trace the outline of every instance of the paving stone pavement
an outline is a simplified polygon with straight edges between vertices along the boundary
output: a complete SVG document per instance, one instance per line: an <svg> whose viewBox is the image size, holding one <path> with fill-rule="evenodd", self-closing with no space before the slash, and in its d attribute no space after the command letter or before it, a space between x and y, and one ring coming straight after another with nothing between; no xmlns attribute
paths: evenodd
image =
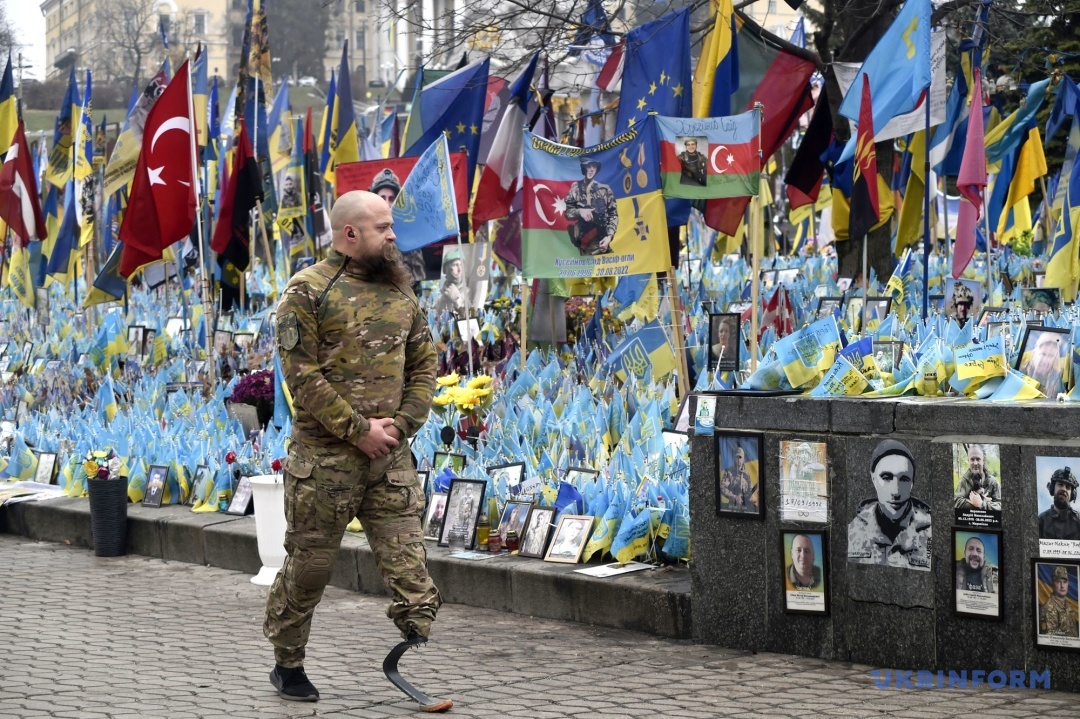
<svg viewBox="0 0 1080 719"><path fill-rule="evenodd" d="M295 704L278 699L266 677L274 659L261 630L266 589L250 584L248 574L142 557L96 558L90 550L0 535L0 656L0 719L30 719L39 717L193 719L201 716L261 719L415 716L417 707L384 679L380 660L399 637L385 614L386 599L329 588L315 616L306 669L323 696L317 704ZM450 716L617 719L628 717L886 717L909 718L1076 717L1080 696L1043 690L875 689L868 666L765 653L755 654L637 634L448 604L441 609L432 642L402 659L403 674L428 693L455 700Z"/></svg>

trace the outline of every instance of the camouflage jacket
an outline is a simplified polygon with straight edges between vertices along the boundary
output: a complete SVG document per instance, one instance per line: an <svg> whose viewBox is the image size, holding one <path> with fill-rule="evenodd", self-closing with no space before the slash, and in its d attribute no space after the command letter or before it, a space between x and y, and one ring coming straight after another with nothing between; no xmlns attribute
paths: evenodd
<svg viewBox="0 0 1080 719"><path fill-rule="evenodd" d="M598 229L600 238L607 236L614 237L618 224L618 211L615 197L611 189L607 185L594 181L579 180L573 183L565 199L566 207L565 216L567 220L581 222L580 209L593 209L593 218L591 224Z"/></svg>
<svg viewBox="0 0 1080 719"><path fill-rule="evenodd" d="M984 498L982 510L1001 510L1001 492L999 482L988 472L984 472L981 480L976 480L969 470L963 475L954 495L954 503L955 509L966 510L974 509L974 506L970 503L969 498L971 491L980 491Z"/></svg>
<svg viewBox="0 0 1080 719"><path fill-rule="evenodd" d="M436 384L437 358L424 313L410 288L367 282L352 262L333 249L328 258L294 275L287 285L277 309L276 332L284 376L294 398L293 440L311 446L358 445L368 430L368 418L391 417L404 438L413 435L427 419Z"/></svg>
<svg viewBox="0 0 1080 719"><path fill-rule="evenodd" d="M856 515L848 527L848 559L853 562L886 565L925 570L929 570L931 565L931 513L928 505L913 497L909 510L899 522L900 530L893 540L889 539L880 526L876 498L866 500L860 504Z"/></svg>
<svg viewBox="0 0 1080 719"><path fill-rule="evenodd" d="M1041 605L1039 614L1040 622L1040 633L1070 636L1074 637L1078 636L1078 622L1076 613L1066 601L1056 596L1051 596L1046 602Z"/></svg>
<svg viewBox="0 0 1080 719"><path fill-rule="evenodd" d="M998 573L997 567L984 562L980 569L974 573L970 573L966 560L962 559L956 561L955 588L961 590L991 593L998 593L997 585Z"/></svg>

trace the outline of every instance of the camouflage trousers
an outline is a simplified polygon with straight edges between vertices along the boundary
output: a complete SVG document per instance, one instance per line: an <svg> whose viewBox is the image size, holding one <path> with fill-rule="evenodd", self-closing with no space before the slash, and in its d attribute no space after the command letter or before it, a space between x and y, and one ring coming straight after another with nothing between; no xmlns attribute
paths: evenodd
<svg viewBox="0 0 1080 719"><path fill-rule="evenodd" d="M425 499L405 441L387 457L371 460L354 448L314 448L294 442L284 463L286 531L285 548L288 555L268 594L264 634L274 646L276 662L285 668L303 665L312 616L330 579L345 529L354 516L360 519L379 568L393 599L386 612L405 636L411 628L426 637L442 600L428 573L421 524Z"/></svg>

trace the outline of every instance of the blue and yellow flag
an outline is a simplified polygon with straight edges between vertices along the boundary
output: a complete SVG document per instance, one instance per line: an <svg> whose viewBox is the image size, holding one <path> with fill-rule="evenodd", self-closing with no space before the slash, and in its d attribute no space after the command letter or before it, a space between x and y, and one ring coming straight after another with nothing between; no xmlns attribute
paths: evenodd
<svg viewBox="0 0 1080 719"><path fill-rule="evenodd" d="M120 274L119 269L123 244L118 242L114 247L105 264L95 278L93 285L83 302L83 307L88 307L106 302L119 301L125 294L127 290L127 279Z"/></svg>
<svg viewBox="0 0 1080 719"><path fill-rule="evenodd" d="M272 169L275 174L279 173L287 167L293 154L293 125L291 108L288 91L289 86L287 81L282 83L273 103L268 120L269 138L269 150Z"/></svg>
<svg viewBox="0 0 1080 719"><path fill-rule="evenodd" d="M328 172L332 172L332 158L334 141L334 126L336 107L336 72L332 69L326 97L326 104L321 116L320 126L317 138L319 154L319 172L325 176Z"/></svg>
<svg viewBox="0 0 1080 719"><path fill-rule="evenodd" d="M352 101L348 48L348 38L343 45L342 58L338 73L337 94L333 109L330 143L332 160L324 175L329 182L333 183L336 178L334 168L340 164L360 161L358 128Z"/></svg>
<svg viewBox="0 0 1080 719"><path fill-rule="evenodd" d="M196 55L192 70L192 103L197 133L196 142L199 149L207 146L208 136L208 122L207 124L209 99L208 62L206 48L201 46Z"/></svg>
<svg viewBox="0 0 1080 719"><path fill-rule="evenodd" d="M59 113L54 124L53 144L49 156L48 167L45 174L45 180L59 187L63 187L72 175L72 149L74 130L73 124L81 111L81 101L75 75L75 69L73 65L70 71L68 87Z"/></svg>
<svg viewBox="0 0 1080 719"><path fill-rule="evenodd" d="M592 277L612 277L665 271L671 267L665 206L661 190L656 122L650 117L626 133L599 145L585 149L557 144L531 133L525 134L523 168L522 264L525 277L570 279Z"/></svg>
<svg viewBox="0 0 1080 719"><path fill-rule="evenodd" d="M1080 278L1080 238L1076 236L1075 228L1080 227L1080 163L1074 163L1070 175L1065 203L1053 237L1046 266L1045 285L1049 287L1057 287L1061 289L1062 299L1067 302L1075 302Z"/></svg>
<svg viewBox="0 0 1080 719"><path fill-rule="evenodd" d="M75 207L76 201L76 186L74 180L69 180L64 190L63 208L59 228L56 234L54 243L49 254L45 273L51 281L58 281L66 286L70 280L77 255L76 250L80 232L78 227Z"/></svg>
<svg viewBox="0 0 1080 719"><path fill-rule="evenodd" d="M626 338L606 359L606 363L612 367L623 381L629 373L637 377L644 377L647 371L651 371L652 378L658 380L675 370L676 366L674 352L665 332L657 319L653 319L639 330Z"/></svg>
<svg viewBox="0 0 1080 719"><path fill-rule="evenodd" d="M839 330L834 317L828 316L777 341L773 346L777 357L786 377L793 388L799 388L818 380L833 366L840 344Z"/></svg>
<svg viewBox="0 0 1080 719"><path fill-rule="evenodd" d="M4 155L11 145L15 134L18 122L17 105L17 99L14 86L11 57L10 52L2 79L0 79L0 150Z"/></svg>
<svg viewBox="0 0 1080 719"><path fill-rule="evenodd" d="M610 550L617 562L624 564L647 552L652 534L652 523L653 509L646 507L641 509L636 516L631 516L629 511L624 517L621 523L619 532L613 541Z"/></svg>
<svg viewBox="0 0 1080 719"><path fill-rule="evenodd" d="M415 164L392 207L397 245L402 252L412 251L447 238L455 237L459 234L458 215L448 145L445 135L439 135Z"/></svg>

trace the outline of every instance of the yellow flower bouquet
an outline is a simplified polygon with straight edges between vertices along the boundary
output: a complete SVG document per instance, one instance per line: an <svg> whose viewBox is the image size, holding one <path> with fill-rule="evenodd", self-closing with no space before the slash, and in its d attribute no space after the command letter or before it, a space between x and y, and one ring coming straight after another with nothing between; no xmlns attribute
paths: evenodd
<svg viewBox="0 0 1080 719"><path fill-rule="evenodd" d="M456 372L436 379L441 391L432 399L435 405L442 408L444 420L450 426L456 413L459 417L457 433L464 439L476 439L486 428L481 419L481 413L491 405L493 397L493 378L487 375L480 375L464 381Z"/></svg>

